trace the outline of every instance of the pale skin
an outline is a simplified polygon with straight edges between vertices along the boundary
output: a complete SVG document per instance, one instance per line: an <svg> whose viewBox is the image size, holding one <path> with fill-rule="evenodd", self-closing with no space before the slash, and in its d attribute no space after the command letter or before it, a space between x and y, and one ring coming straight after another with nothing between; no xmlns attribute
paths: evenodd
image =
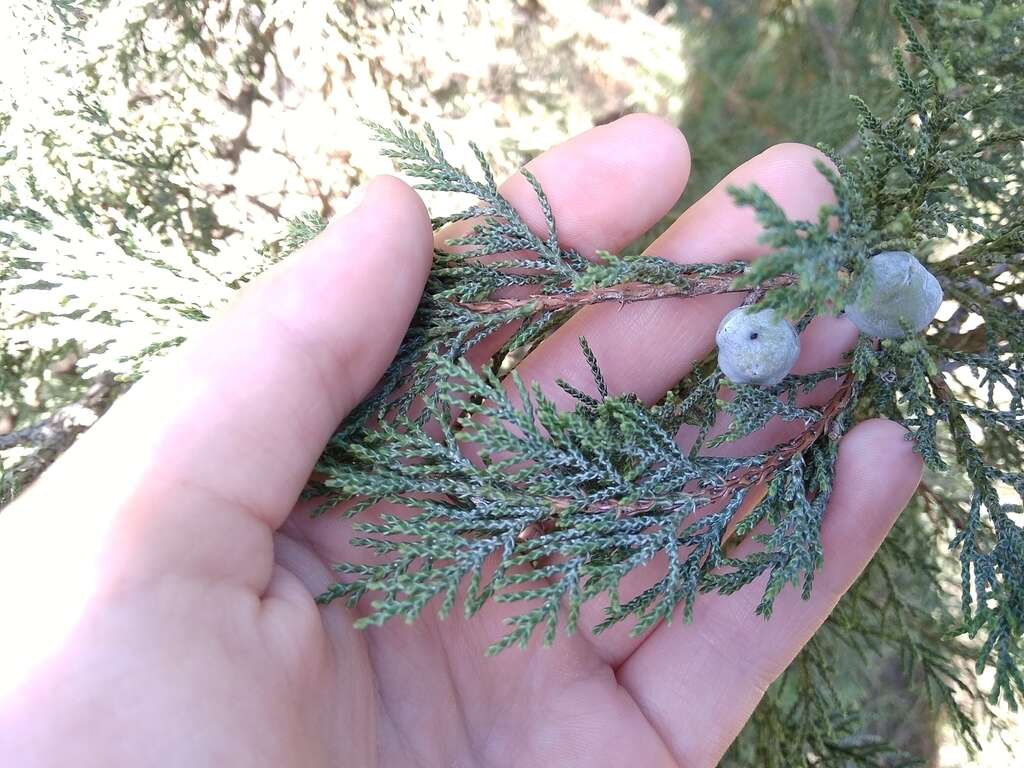
<svg viewBox="0 0 1024 768"><path fill-rule="evenodd" d="M771 622L754 615L760 583L727 598L709 596L698 603L693 623L662 624L640 639L625 627L592 637L602 606L589 605L574 636L485 659L483 650L503 633L502 619L516 606L488 605L475 618L439 620L429 609L416 624L393 623L363 632L351 627L357 611L337 604L319 608L312 599L332 582L331 563L366 557L350 545L351 524L331 515L313 520L294 502L337 423L371 388L395 352L421 292L431 259L432 237L424 204L403 182L384 177L369 184L359 205L303 250L242 291L231 308L136 386L20 499L0 515L0 607L4 616L0 656L0 765L47 766L712 766L721 758L768 686L797 654L866 564L919 482L921 463L898 425L876 419L856 426L841 443L836 486L824 523L825 563L808 602L791 589L779 596ZM558 145L529 165L548 191L564 243L586 253L623 248L666 214L684 189L691 159L682 134L659 118L633 115ZM552 392L559 375L580 388L593 388L575 339L584 334L599 355L611 388L654 400L712 347L717 321L742 298L732 295L586 308L531 355L520 371ZM831 194L808 147L782 144L748 161L679 218L650 251L680 261L751 259L764 252L753 215L732 205L724 186L758 182L793 216L812 217ZM846 320L823 319L805 331L797 372L836 364L856 336ZM789 438L800 425L775 424L723 451L755 451ZM521 176L505 183L505 194L534 222L540 210ZM639 589L657 574L636 573L625 591ZM482 362L501 341L489 340L473 357ZM825 385L808 402L828 399Z"/></svg>

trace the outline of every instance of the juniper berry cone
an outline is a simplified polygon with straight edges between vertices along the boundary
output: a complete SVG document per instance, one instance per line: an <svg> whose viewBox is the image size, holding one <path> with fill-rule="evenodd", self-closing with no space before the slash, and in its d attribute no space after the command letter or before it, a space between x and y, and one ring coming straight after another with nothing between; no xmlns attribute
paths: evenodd
<svg viewBox="0 0 1024 768"><path fill-rule="evenodd" d="M906 327L917 333L927 327L934 317L942 301L943 292L936 278L910 253L903 251L886 251L872 257L860 279L862 283L858 298L846 308L846 315L860 331L870 336L881 338L899 338L906 335Z"/></svg>
<svg viewBox="0 0 1024 768"><path fill-rule="evenodd" d="M718 347L719 366L728 379L735 384L747 384L770 386L778 383L787 375L797 360L800 350L799 338L792 324L771 309L758 310L750 307L740 307L731 311L722 320L715 335Z"/></svg>

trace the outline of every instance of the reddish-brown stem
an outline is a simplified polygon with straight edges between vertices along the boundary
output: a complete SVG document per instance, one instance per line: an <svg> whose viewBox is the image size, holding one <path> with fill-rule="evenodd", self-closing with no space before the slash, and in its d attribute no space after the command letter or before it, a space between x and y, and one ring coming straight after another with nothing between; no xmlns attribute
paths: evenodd
<svg viewBox="0 0 1024 768"><path fill-rule="evenodd" d="M533 294L528 296L490 299L476 302L464 302L459 305L478 314L494 314L529 307L535 312L554 311L608 302L625 303L671 298L688 298L705 295L748 291L752 289L735 287L736 274L728 274L694 277L692 281L684 285L670 284L627 283L618 285L563 294ZM797 279L790 274L767 280L758 287L766 290L794 283Z"/></svg>
<svg viewBox="0 0 1024 768"><path fill-rule="evenodd" d="M738 492L766 482L795 456L808 448L823 434L830 430L835 420L849 402L853 390L851 377L847 375L839 389L821 409L821 417L794 438L777 446L760 465L740 470L732 474L722 485L694 493L708 504L734 495ZM653 500L643 500L627 506L621 506L615 501L602 502L591 506L589 510L595 512L615 511L620 518L643 514L651 510L656 504ZM554 528L554 520L533 524L520 534L520 540L533 538ZM552 504L553 513L557 515L571 505L571 499L553 499Z"/></svg>
<svg viewBox="0 0 1024 768"><path fill-rule="evenodd" d="M836 419L849 402L853 389L851 376L847 375L839 389L822 408L821 417L793 439L776 447L763 464L757 467L742 470L732 475L726 483L707 496L709 503L733 495L736 491L754 486L769 480L774 473L783 467L795 456L810 447L821 435L830 430Z"/></svg>

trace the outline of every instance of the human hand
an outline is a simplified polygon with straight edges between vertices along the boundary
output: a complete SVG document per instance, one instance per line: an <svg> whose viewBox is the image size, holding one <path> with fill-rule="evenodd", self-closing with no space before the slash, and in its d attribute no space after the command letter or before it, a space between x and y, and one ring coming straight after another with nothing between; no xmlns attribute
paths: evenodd
<svg viewBox="0 0 1024 768"><path fill-rule="evenodd" d="M353 612L336 603L319 608L312 599L333 581L330 564L366 556L349 544L351 526L336 516L309 518L309 504L293 506L323 446L345 414L371 389L399 345L429 271L432 245L428 216L417 196L399 181L382 177L369 185L360 205L292 258L244 290L227 313L138 384L0 518L0 604L4 617L0 678L0 764L24 766L214 765L363 766L715 765L770 683L787 666L857 576L916 487L921 465L898 425L878 420L859 425L842 440L836 485L823 528L825 563L808 602L791 589L778 596L770 623L753 614L762 585L698 601L692 624L661 625L639 639L618 626L596 637L585 631L602 619L602 605L585 605L579 633L542 647L483 657L514 607L489 603L470 621L424 614L418 622L356 631ZM685 185L690 157L679 131L655 117L632 116L582 134L529 165L549 195L564 243L586 254L623 248L668 212ZM564 406L570 405L553 383L557 376L587 390L590 374L575 341L582 334L599 350L609 387L654 401L713 345L715 327L737 297L709 296L696 299L586 308L535 350L518 370ZM725 187L758 183L793 217L813 217L832 194L807 147L783 144L745 163L679 218L650 250L667 258L704 262L755 257L764 250L752 212L734 206ZM796 373L835 365L856 338L847 320L820 318L805 333ZM717 450L750 453L787 439L799 425L772 423L761 432ZM526 180L516 175L502 189L538 225L541 215ZM502 343L490 338L473 355L480 364ZM637 591L656 575L648 569L629 578ZM827 400L830 385L822 384L807 402Z"/></svg>

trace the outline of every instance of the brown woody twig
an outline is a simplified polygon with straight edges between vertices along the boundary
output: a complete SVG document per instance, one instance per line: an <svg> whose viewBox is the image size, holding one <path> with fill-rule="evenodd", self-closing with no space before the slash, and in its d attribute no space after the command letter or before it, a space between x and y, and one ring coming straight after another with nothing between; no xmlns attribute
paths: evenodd
<svg viewBox="0 0 1024 768"><path fill-rule="evenodd" d="M602 303L627 303L672 298L689 298L713 294L747 292L750 288L735 287L736 274L722 274L695 278L686 284L661 284L631 283L563 294L535 294L519 297L496 298L475 302L460 302L459 305L478 314L495 314L530 307L535 312L555 311ZM764 281L759 288L766 290L795 283L797 278L792 275L784 275Z"/></svg>
<svg viewBox="0 0 1024 768"><path fill-rule="evenodd" d="M703 499L709 504L734 495L738 492L766 482L795 456L808 448L823 434L829 432L835 420L848 404L853 391L851 375L847 375L838 390L821 409L821 416L796 437L775 447L762 464L735 472L720 486L703 490ZM642 500L624 507L613 501L602 502L591 506L590 511L597 512L616 511L621 518L647 513L655 506L654 500ZM553 518L529 525L519 536L520 540L528 540L554 529L555 523ZM553 499L552 504L553 512L556 516L571 505L571 499Z"/></svg>

